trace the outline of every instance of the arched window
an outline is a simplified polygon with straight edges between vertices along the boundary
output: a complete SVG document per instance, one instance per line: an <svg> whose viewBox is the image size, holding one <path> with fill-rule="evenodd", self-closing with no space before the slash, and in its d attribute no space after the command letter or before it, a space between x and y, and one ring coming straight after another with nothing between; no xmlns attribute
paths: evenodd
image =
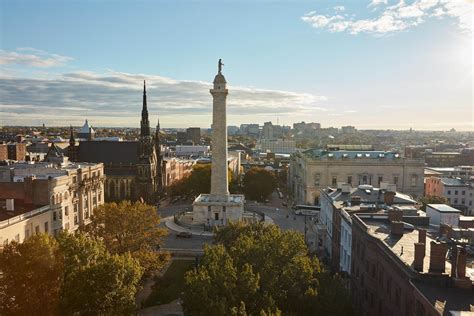
<svg viewBox="0 0 474 316"><path fill-rule="evenodd" d="M123 180L122 182L121 180L120 189L120 198L122 199L126 197L125 182L125 180Z"/></svg>
<svg viewBox="0 0 474 316"><path fill-rule="evenodd" d="M115 197L115 183L116 182L112 181L111 180L109 190L111 199L114 199Z"/></svg>

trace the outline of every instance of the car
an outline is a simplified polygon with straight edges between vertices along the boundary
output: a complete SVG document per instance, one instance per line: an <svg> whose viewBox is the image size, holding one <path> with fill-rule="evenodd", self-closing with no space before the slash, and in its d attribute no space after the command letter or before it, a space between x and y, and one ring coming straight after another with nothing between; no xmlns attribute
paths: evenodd
<svg viewBox="0 0 474 316"><path fill-rule="evenodd" d="M176 237L179 238L191 238L192 236L193 235L189 232L180 232L176 234Z"/></svg>

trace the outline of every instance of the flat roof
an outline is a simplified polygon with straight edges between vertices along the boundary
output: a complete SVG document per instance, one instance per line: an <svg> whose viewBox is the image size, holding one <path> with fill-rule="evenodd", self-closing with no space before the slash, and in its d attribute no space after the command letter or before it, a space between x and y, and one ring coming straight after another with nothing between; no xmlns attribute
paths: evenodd
<svg viewBox="0 0 474 316"><path fill-rule="evenodd" d="M5 209L0 209L0 221L2 221L21 215L41 208L48 205L37 205L24 203L24 201L19 199L14 199L14 210L12 211L8 211ZM7 199L0 199L0 201L4 201Z"/></svg>
<svg viewBox="0 0 474 316"><path fill-rule="evenodd" d="M452 311L471 311L470 306L472 304L474 304L474 296L472 291L468 289L453 288L434 286L418 281L414 280L412 282L413 284L433 306L439 306L438 302L445 302L444 311L442 311L442 315L452 315L447 312Z"/></svg>
<svg viewBox="0 0 474 316"><path fill-rule="evenodd" d="M461 211L450 206L445 204L428 204L429 207L439 212L444 213L462 213Z"/></svg>

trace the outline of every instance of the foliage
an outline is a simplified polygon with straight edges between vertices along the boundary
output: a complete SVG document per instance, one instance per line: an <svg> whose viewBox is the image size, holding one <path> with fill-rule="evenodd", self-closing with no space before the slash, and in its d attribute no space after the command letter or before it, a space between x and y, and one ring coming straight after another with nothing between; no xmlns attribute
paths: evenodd
<svg viewBox="0 0 474 316"><path fill-rule="evenodd" d="M158 227L160 219L154 206L138 202L123 201L119 203L107 203L98 207L93 214L91 223L82 229L90 235L103 240L107 249L113 254L122 254L130 251L133 258L137 259L146 272L149 272L161 269L169 258L167 254L160 254L156 252L162 243L167 233L165 229Z"/></svg>
<svg viewBox="0 0 474 316"><path fill-rule="evenodd" d="M111 255L106 249L102 242L88 237L83 234L74 235L66 233L61 233L57 240L46 234L34 235L20 244L13 242L5 246L4 250L0 255L0 264L3 275L0 279L0 315L131 315L135 308L135 296L143 271L138 262L128 254L120 255Z"/></svg>
<svg viewBox="0 0 474 316"><path fill-rule="evenodd" d="M168 195L172 196L193 195L206 194L210 193L211 187L211 164L195 164L192 171L190 175L172 184L168 189ZM229 184L232 182L233 176L232 170L228 168L229 180Z"/></svg>
<svg viewBox="0 0 474 316"><path fill-rule="evenodd" d="M181 297L181 294L184 290L184 278L185 272L191 269L194 265L194 261L186 260L173 260L163 276L155 276L155 283L152 287L152 291L144 303L145 306L152 306L160 304L166 304Z"/></svg>
<svg viewBox="0 0 474 316"><path fill-rule="evenodd" d="M60 292L61 286L63 282L63 273L64 263L57 243L55 239L49 235L39 234L31 237L21 244L12 242L4 247L3 252L0 252L0 264L2 275L0 278L0 315L49 315L56 314L59 302Z"/></svg>
<svg viewBox="0 0 474 316"><path fill-rule="evenodd" d="M429 204L449 204L449 202L447 199L447 198L439 196L423 196L418 199L418 201L423 204L422 205L421 210L426 211L426 205Z"/></svg>
<svg viewBox="0 0 474 316"><path fill-rule="evenodd" d="M273 173L262 168L256 167L252 167L245 175L243 181L243 189L245 194L248 199L255 200L265 200L276 188L277 184L276 179Z"/></svg>
<svg viewBox="0 0 474 316"><path fill-rule="evenodd" d="M143 271L138 261L132 258L129 253L111 255L106 249L103 243L93 238L89 238L84 234L75 235L64 233L57 238L65 259L64 283L62 291L61 314L66 315L78 314L83 315L129 315L135 310L135 297Z"/></svg>
<svg viewBox="0 0 474 316"><path fill-rule="evenodd" d="M293 231L281 231L277 226L258 223L249 225L238 222L217 230L215 238L217 245L205 248L205 252L200 267L186 274L186 288L183 307L187 313L195 315L222 315L226 314L241 315L277 315L281 312L285 314L306 314L317 309L318 277L321 271L318 260L307 255L308 251L301 234Z"/></svg>

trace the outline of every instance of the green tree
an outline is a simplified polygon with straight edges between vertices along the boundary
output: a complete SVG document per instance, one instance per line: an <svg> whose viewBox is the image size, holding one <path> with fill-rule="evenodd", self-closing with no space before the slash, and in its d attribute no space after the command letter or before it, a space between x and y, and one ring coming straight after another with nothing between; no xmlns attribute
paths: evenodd
<svg viewBox="0 0 474 316"><path fill-rule="evenodd" d="M21 244L12 242L4 247L3 252L0 252L0 265L2 274L0 277L0 315L53 315L57 313L60 295L60 290L63 283L63 259L59 249L58 244L54 238L49 235L39 234L31 237Z"/></svg>
<svg viewBox="0 0 474 316"><path fill-rule="evenodd" d="M186 278L187 287L185 293L183 306L186 312L197 315L240 314L244 312L249 315L278 315L280 311L290 314L304 314L314 309L312 306L316 304L318 282L316 276L321 270L318 260L309 257L307 248L301 234L293 231L281 231L277 226L258 223L249 225L238 222L217 230L215 238L217 245L205 249L205 253L199 267L187 273Z"/></svg>
<svg viewBox="0 0 474 316"><path fill-rule="evenodd" d="M423 196L418 199L418 201L423 204L422 205L421 210L426 211L426 205L431 204L449 204L449 202L447 199L447 198L439 196Z"/></svg>
<svg viewBox="0 0 474 316"><path fill-rule="evenodd" d="M246 197L252 200L264 200L276 189L277 183L276 179L273 173L262 168L256 167L252 167L245 175L243 181L243 190Z"/></svg>
<svg viewBox="0 0 474 316"><path fill-rule="evenodd" d="M138 202L123 201L119 203L107 203L100 206L95 210L89 225L83 228L90 236L98 238L104 241L106 248L113 254L122 254L127 252L131 253L132 257L138 260L147 273L161 269L169 259L169 255L155 252L163 242L163 238L167 233L166 229L159 228L160 219L154 206Z"/></svg>
<svg viewBox="0 0 474 316"><path fill-rule="evenodd" d="M64 255L64 282L61 299L61 315L131 315L135 309L135 297L143 271L138 261L132 258L129 253L111 255L103 243L82 233L74 235L63 232L58 238L59 247Z"/></svg>

